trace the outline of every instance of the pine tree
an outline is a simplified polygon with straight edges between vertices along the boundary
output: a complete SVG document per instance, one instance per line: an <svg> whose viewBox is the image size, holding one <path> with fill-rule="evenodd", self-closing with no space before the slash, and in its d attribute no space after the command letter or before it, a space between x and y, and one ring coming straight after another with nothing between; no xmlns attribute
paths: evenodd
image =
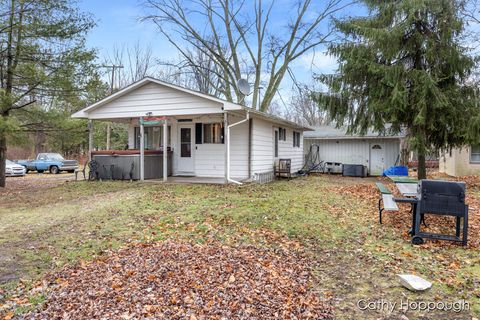
<svg viewBox="0 0 480 320"><path fill-rule="evenodd" d="M475 103L475 88L468 82L476 62L460 44L460 38L464 30L464 24L459 14L464 2L456 0L363 0L369 11L369 16L335 21L337 30L345 35L345 41L331 46L328 51L337 58L339 63L338 73L319 77L329 88L329 94L317 94L315 98L321 108L326 110L330 118L340 124L347 124L350 132L363 134L370 128L382 132L397 133L406 128L412 147L418 153L418 178L426 178L425 155L428 149L438 150L462 145L469 142L469 138L479 137L478 115L479 111Z"/></svg>
<svg viewBox="0 0 480 320"><path fill-rule="evenodd" d="M5 165L7 142L7 135L18 130L18 126L11 114L32 105L47 105L54 95L58 97L58 90L65 87L64 78L72 79L71 71L85 72L83 61L91 61L94 57L93 52L85 50L85 35L95 25L90 16L79 11L73 0L5 0L0 2L0 78L0 187L5 187Z"/></svg>

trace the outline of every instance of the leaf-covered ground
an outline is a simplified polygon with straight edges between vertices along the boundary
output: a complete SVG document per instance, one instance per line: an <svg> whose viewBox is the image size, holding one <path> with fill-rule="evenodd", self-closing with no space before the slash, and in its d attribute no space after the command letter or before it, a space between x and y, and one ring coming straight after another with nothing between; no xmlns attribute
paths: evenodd
<svg viewBox="0 0 480 320"><path fill-rule="evenodd" d="M479 284L480 272L478 203L480 196L475 179L468 178L471 225L470 244L467 248L443 242L433 242L417 247L411 245L407 234L410 218L407 207L396 213L385 213L384 225L379 225L376 207L378 198L373 179L357 179L334 176L318 176L276 182L271 184L238 186L145 184L122 182L94 183L80 182L34 188L27 194L10 190L0 195L0 282L0 313L8 318L42 316L85 298L85 309L99 291L109 296L129 287L126 296L118 301L99 299L105 312L113 312L103 306L133 305L121 314L128 318L129 312L148 312L142 317L161 318L158 313L179 311L179 318L194 319L214 315L207 312L210 301L214 301L212 307L220 318L248 318L245 310L265 314L267 306L248 302L248 298L256 295L236 288L224 301L225 292L219 293L233 283L241 288L254 287L268 297L282 285L280 281L267 291L262 281L271 281L250 274L268 272L270 268L293 289L299 286L305 288L287 293L280 290L271 302L279 312L287 310L276 306L284 299L305 299L313 315L328 316L332 313L335 319L468 319L479 314ZM453 302L465 298L471 309L460 312L436 310L430 312L419 310L360 310L358 300L377 301L382 299L398 303L402 300ZM433 289L420 294L409 292L396 283L395 273L416 273L433 282ZM204 283L206 291L196 292L194 283L189 281L189 268L193 268L192 277L199 272L207 277ZM144 292L149 282L149 274L156 284L153 294L168 298L157 302L161 308L152 303ZM245 260L245 254L272 261L271 266L249 264ZM178 260L179 255L170 255L164 248L180 251L187 248L186 256L199 263ZM182 270L170 279L163 279L162 269L170 266ZM175 304L164 294L168 288L181 290ZM234 273L231 283L228 265L245 266L238 277ZM449 227L449 222L431 220L429 226ZM123 261L132 269L114 269L118 261ZM142 263L149 259L155 262L148 273ZM206 263L210 254L219 257ZM120 279L109 279L109 273ZM200 271L198 265L207 265ZM137 283L137 289L128 286ZM74 287L79 295L72 294ZM289 318L278 313L279 318Z"/></svg>
<svg viewBox="0 0 480 320"><path fill-rule="evenodd" d="M112 319L116 318L127 319L149 318L156 319L332 319L331 311L328 305L321 301L319 296L312 288L311 275L308 262L300 255L287 250L271 250L252 247L232 247L219 244L191 244L166 242L148 245L137 245L120 251L93 262L76 267L63 270L50 280L54 288L48 299L44 309L28 317L35 319L52 319L62 315L72 319Z"/></svg>

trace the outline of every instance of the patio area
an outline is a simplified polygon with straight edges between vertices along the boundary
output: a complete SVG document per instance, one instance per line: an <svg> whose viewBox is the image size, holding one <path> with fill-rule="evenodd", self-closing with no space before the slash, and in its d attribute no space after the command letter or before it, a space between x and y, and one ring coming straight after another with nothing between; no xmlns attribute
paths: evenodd
<svg viewBox="0 0 480 320"><path fill-rule="evenodd" d="M173 177L169 177L167 182L166 183L175 184L226 184L225 179L223 178L207 177L185 176L171 176ZM145 182L154 183L165 183L162 179L148 179L150 180L145 180Z"/></svg>

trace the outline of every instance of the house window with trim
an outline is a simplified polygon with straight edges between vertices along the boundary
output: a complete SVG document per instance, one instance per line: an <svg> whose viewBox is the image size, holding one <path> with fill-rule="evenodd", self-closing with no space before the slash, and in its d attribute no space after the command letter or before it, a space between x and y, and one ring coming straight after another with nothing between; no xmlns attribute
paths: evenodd
<svg viewBox="0 0 480 320"><path fill-rule="evenodd" d="M163 126L149 126L144 128L144 134L145 150L161 150L163 147ZM134 149L140 149L140 128L135 126L135 142ZM167 145L170 146L171 144L171 128L172 127L168 126L167 140Z"/></svg>
<svg viewBox="0 0 480 320"><path fill-rule="evenodd" d="M279 136L279 140L284 141L286 141L286 129L284 128L278 128Z"/></svg>
<svg viewBox="0 0 480 320"><path fill-rule="evenodd" d="M293 147L300 147L300 142L301 136L300 132L293 131Z"/></svg>
<svg viewBox="0 0 480 320"><path fill-rule="evenodd" d="M470 149L470 162L473 163L480 163L480 145L472 145Z"/></svg>
<svg viewBox="0 0 480 320"><path fill-rule="evenodd" d="M195 123L195 144L224 144L224 127L223 123Z"/></svg>

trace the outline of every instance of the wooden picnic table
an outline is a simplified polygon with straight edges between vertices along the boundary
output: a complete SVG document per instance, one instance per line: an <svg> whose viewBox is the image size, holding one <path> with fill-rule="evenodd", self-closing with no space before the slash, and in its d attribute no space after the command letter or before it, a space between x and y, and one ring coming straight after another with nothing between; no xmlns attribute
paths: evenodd
<svg viewBox="0 0 480 320"><path fill-rule="evenodd" d="M412 227L409 231L409 234L414 235L414 229L416 222L416 214L418 201L419 197L418 188L418 180L412 177L404 176L389 176L390 179L395 182L396 187L399 191L405 198L401 199L394 199L395 202L409 203L411 205L412 221ZM425 224L424 216L422 214L421 221Z"/></svg>
<svg viewBox="0 0 480 320"><path fill-rule="evenodd" d="M388 178L392 180L395 183L405 183L416 184L418 183L418 179L414 178L415 177L403 176L388 176Z"/></svg>
<svg viewBox="0 0 480 320"><path fill-rule="evenodd" d="M397 188L403 196L408 197L417 197L418 193L417 188L417 184L412 183L398 182L399 183L395 183L395 184Z"/></svg>

